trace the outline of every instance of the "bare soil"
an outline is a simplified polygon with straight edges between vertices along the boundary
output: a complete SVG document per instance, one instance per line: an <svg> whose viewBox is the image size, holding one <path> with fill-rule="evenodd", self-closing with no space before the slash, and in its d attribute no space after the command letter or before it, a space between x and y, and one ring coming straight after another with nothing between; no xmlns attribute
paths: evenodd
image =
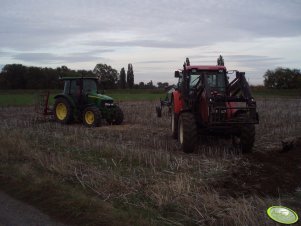
<svg viewBox="0 0 301 226"><path fill-rule="evenodd" d="M246 161L248 164L239 165L229 176L222 181L220 185L221 190L224 194L236 196L255 194L263 196L270 196L279 197L280 194L295 193L297 188L301 187L301 146L297 146L287 152L283 152L279 149L270 150L269 152L262 152L258 151L243 157L243 161Z"/></svg>

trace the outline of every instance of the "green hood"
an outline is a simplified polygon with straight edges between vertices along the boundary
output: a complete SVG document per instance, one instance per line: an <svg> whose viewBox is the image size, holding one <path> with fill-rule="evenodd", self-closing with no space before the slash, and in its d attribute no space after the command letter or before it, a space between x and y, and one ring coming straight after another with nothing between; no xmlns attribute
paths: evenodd
<svg viewBox="0 0 301 226"><path fill-rule="evenodd" d="M113 101L113 98L110 97L106 95L98 94L94 93L90 93L89 95L88 93L88 97L93 99L104 100L108 100Z"/></svg>

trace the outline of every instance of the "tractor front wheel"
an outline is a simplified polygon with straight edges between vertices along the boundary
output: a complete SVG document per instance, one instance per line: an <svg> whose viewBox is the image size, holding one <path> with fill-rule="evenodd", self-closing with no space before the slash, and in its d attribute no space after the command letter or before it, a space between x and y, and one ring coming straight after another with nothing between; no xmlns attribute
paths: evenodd
<svg viewBox="0 0 301 226"><path fill-rule="evenodd" d="M197 127L194 115L189 112L185 112L180 115L179 119L178 128L178 139L180 143L182 150L186 153L191 153L196 149L197 143L197 139L198 135L197 131Z"/></svg>
<svg viewBox="0 0 301 226"><path fill-rule="evenodd" d="M255 140L255 126L253 125L246 125L241 128L240 142L240 146L242 150L243 153L248 153L252 152L252 150Z"/></svg>
<svg viewBox="0 0 301 226"><path fill-rule="evenodd" d="M56 121L61 123L63 124L67 124L72 122L73 120L73 116L72 107L68 100L64 98L57 98L54 105L54 117Z"/></svg>
<svg viewBox="0 0 301 226"><path fill-rule="evenodd" d="M82 118L83 120L83 124L87 127L96 127L100 126L101 120L101 114L99 109L95 107L88 107L84 109Z"/></svg>
<svg viewBox="0 0 301 226"><path fill-rule="evenodd" d="M240 128L240 135L238 136L234 136L232 139L234 147L235 146L241 149L242 153L251 153L255 140L255 126L253 125L245 125Z"/></svg>
<svg viewBox="0 0 301 226"><path fill-rule="evenodd" d="M162 110L161 106L156 106L156 113L158 118L162 117Z"/></svg>
<svg viewBox="0 0 301 226"><path fill-rule="evenodd" d="M112 110L112 115L110 119L107 119L107 122L110 124L116 125L120 125L123 122L124 116L123 112L119 106L117 106L113 109Z"/></svg>

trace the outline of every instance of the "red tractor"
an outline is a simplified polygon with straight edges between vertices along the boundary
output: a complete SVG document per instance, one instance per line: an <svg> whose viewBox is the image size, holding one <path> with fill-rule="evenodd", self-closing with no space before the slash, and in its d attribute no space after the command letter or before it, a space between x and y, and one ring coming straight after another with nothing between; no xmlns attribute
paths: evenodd
<svg viewBox="0 0 301 226"><path fill-rule="evenodd" d="M176 88L172 93L170 101L171 103L171 122L172 136L178 140L183 151L187 153L193 152L205 136L221 136L227 138L232 138L233 144L241 149L243 153L251 152L255 139L255 124L259 124L259 117L256 108L256 102L251 93L244 72L234 71L235 75L235 79L231 82L228 81L228 72L225 66L198 66L200 65L191 66L188 59L183 66L183 70L179 70L175 71L175 77L178 78L178 83Z"/></svg>

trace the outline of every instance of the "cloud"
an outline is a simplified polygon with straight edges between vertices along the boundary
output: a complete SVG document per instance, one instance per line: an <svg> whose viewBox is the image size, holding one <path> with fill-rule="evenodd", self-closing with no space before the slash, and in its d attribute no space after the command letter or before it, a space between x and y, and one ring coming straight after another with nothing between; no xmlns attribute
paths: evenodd
<svg viewBox="0 0 301 226"><path fill-rule="evenodd" d="M19 60L26 62L38 62L44 64L48 63L51 64L74 63L79 62L83 62L100 60L103 58L87 53L74 53L71 55L60 55L49 53L22 53L14 55L14 59Z"/></svg>
<svg viewBox="0 0 301 226"><path fill-rule="evenodd" d="M112 46L135 46L169 48L192 47L206 45L222 41L231 40L250 39L260 37L271 37L295 36L301 34L300 26L301 18L299 11L301 4L297 1L264 0L255 2L242 0L218 1L192 0L188 1L176 0L171 3L167 1L156 2L148 0L134 1L94 1L35 1L19 1L3 0L0 29L2 38L0 46L22 49L39 48L47 46L53 46L67 39L71 40L78 35L88 35L92 32L114 32L118 34L125 32L139 35L139 39L120 42L111 41L104 36L99 40L91 40L90 45L98 44Z"/></svg>
<svg viewBox="0 0 301 226"><path fill-rule="evenodd" d="M174 63L177 61L171 60L149 60L151 61L146 61L134 62L137 64L163 64L170 63Z"/></svg>
<svg viewBox="0 0 301 226"><path fill-rule="evenodd" d="M262 39L272 39L276 42L283 37L296 40L300 43L301 31L300 27L301 21L301 2L297 0L284 1L280 0L186 0L161 1L145 0L121 0L117 1L93 0L86 1L78 0L29 0L25 1L13 0L1 0L0 29L1 40L0 45L0 56L3 63L11 63L18 61L29 62L33 64L42 64L69 63L76 66L93 64L97 61L103 60L114 63L119 67L123 67L126 62L136 62L138 69L146 70L141 76L152 73L151 67L143 66L151 64L164 75L166 66L170 63L168 69L176 67L177 63L182 64L186 56L190 56L193 61L209 64L215 63L219 53L224 56L226 63L231 61L238 62L236 66L242 66L257 70L258 74L262 73L263 68L281 64L281 62L294 66L299 63L295 60L301 57L299 51L288 54L285 50L290 49L285 42L275 43L273 48L269 42L263 42L259 45L255 46L249 43L255 43ZM165 79L158 71L158 78ZM229 44L228 48L219 44ZM278 47L280 52L274 53Z"/></svg>

